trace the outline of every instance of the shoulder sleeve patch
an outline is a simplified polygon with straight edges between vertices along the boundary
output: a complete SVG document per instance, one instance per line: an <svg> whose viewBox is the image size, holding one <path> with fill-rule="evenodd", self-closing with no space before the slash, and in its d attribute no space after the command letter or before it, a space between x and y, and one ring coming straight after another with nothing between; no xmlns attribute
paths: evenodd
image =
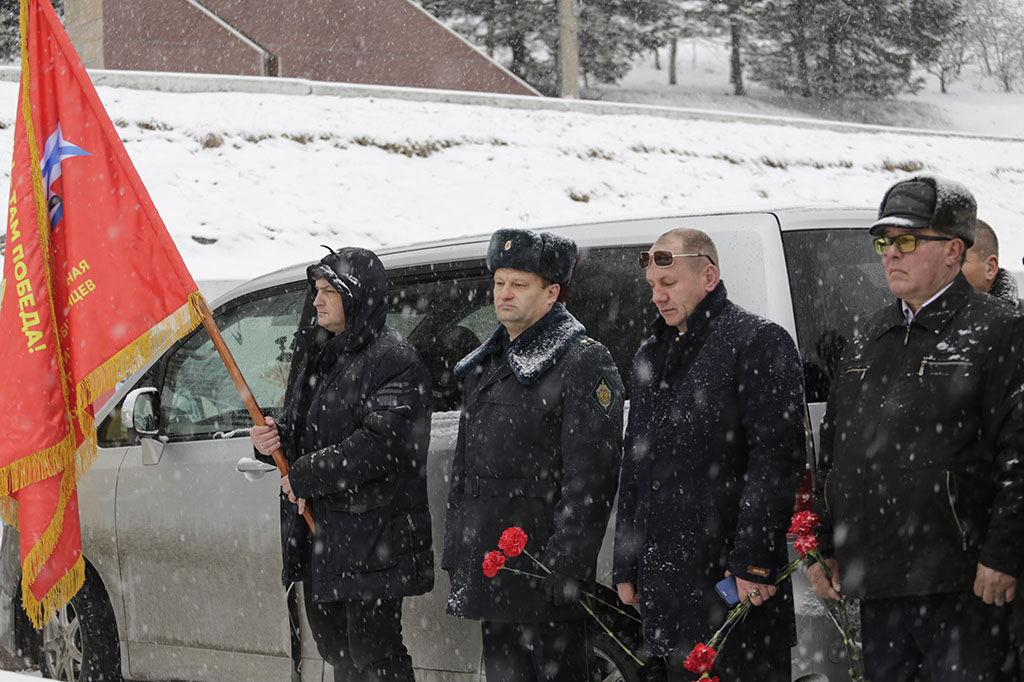
<svg viewBox="0 0 1024 682"><path fill-rule="evenodd" d="M576 338L578 344L585 347L596 343L595 339L585 335L581 335Z"/></svg>
<svg viewBox="0 0 1024 682"><path fill-rule="evenodd" d="M602 373L597 384L591 392L590 397L606 417L609 416L617 398L611 385Z"/></svg>

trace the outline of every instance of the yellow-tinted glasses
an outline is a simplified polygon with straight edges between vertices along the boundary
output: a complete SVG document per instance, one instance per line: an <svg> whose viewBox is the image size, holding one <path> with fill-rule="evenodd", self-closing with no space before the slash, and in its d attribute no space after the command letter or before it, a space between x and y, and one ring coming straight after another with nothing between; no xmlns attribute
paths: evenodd
<svg viewBox="0 0 1024 682"><path fill-rule="evenodd" d="M672 265L674 258L679 257L706 257L710 261L712 265L716 265L713 259L706 254L696 253L678 254L674 254L666 250L657 250L640 252L638 261L641 269L645 269L649 267L652 262L659 267L668 267Z"/></svg>
<svg viewBox="0 0 1024 682"><path fill-rule="evenodd" d="M899 252L905 254L913 252L917 247L919 241L951 241L953 237L944 237L924 235L908 234L904 234L894 237L877 237L873 239L873 242L876 253L881 256L885 254L894 243Z"/></svg>

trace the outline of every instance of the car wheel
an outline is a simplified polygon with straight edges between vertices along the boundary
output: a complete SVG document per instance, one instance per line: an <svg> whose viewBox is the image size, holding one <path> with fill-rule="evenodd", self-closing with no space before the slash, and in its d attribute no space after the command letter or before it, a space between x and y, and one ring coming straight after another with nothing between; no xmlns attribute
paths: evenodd
<svg viewBox="0 0 1024 682"><path fill-rule="evenodd" d="M598 674L595 679L599 682L643 682L645 678L639 665L610 637L605 633L601 633L594 639L594 651L597 662Z"/></svg>
<svg viewBox="0 0 1024 682"><path fill-rule="evenodd" d="M65 682L122 682L116 625L109 600L95 571L87 565L85 582L79 591L41 631L41 670L46 677Z"/></svg>

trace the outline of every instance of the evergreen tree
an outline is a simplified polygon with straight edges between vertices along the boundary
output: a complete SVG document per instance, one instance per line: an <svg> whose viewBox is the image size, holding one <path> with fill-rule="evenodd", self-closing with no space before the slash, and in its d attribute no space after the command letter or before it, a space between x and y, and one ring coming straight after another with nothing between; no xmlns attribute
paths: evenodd
<svg viewBox="0 0 1024 682"><path fill-rule="evenodd" d="M557 90L558 19L556 0L422 0L425 9L445 21L468 40L482 46L488 54L545 94L555 94ZM664 44L666 37L664 29L674 3L663 0L587 0L579 3L579 35L580 69L585 80L593 78L601 82L615 82L628 71L630 59L637 54Z"/></svg>
<svg viewBox="0 0 1024 682"><path fill-rule="evenodd" d="M753 22L757 21L764 5L763 0L702 0L702 7L696 11L696 19L703 23L704 27L717 35L728 34L730 50L730 72L729 81L733 88L733 93L738 96L745 95L744 72L746 59L745 53Z"/></svg>
<svg viewBox="0 0 1024 682"><path fill-rule="evenodd" d="M20 49L19 24L19 0L0 0L0 63L7 64L12 63L18 59Z"/></svg>
<svg viewBox="0 0 1024 682"><path fill-rule="evenodd" d="M19 0L0 0L0 63L5 64L17 63L20 59L20 28L19 24L20 10ZM51 0L54 7L59 17L63 20L64 8L64 0Z"/></svg>
<svg viewBox="0 0 1024 682"><path fill-rule="evenodd" d="M884 0L767 0L754 25L759 32L751 51L752 77L782 91L806 96L835 97L854 95L873 97L889 97L903 91L914 92L921 88L922 79L912 77L913 47L907 40L907 14L902 10L901 3Z"/></svg>

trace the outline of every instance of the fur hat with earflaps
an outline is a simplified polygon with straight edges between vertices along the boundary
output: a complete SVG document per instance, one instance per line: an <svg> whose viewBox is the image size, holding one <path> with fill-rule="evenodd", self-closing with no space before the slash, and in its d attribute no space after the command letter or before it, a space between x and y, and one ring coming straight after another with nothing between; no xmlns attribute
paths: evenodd
<svg viewBox="0 0 1024 682"><path fill-rule="evenodd" d="M492 273L501 268L509 268L533 273L564 287L570 282L578 253L577 245L571 239L547 232L540 233L525 229L511 228L498 229L493 235L488 248L486 260L487 267Z"/></svg>
<svg viewBox="0 0 1024 682"><path fill-rule="evenodd" d="M886 227L913 229L924 229L930 227L949 236L962 239L969 249L975 241L977 204L971 192L959 183L930 174L920 174L898 182L888 189L880 205L878 219L870 228L870 235L879 236Z"/></svg>

